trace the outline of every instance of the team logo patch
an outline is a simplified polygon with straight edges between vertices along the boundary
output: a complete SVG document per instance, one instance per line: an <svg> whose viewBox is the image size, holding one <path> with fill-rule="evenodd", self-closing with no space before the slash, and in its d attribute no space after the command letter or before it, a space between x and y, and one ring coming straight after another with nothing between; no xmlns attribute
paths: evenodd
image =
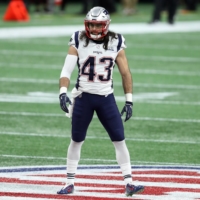
<svg viewBox="0 0 200 200"><path fill-rule="evenodd" d="M32 200L62 199L75 200L120 200L124 199L145 200L200 200L200 167L154 166L136 166L132 167L132 172L134 179L134 183L137 185L144 185L145 189L142 193L133 195L133 197L126 197L124 193L124 184L121 172L118 166L95 166L79 166L76 177L74 194L66 195L56 195L57 191L60 190L65 183L66 179L66 170L64 166L26 167L0 168L0 199L5 200L31 199Z"/></svg>
<svg viewBox="0 0 200 200"><path fill-rule="evenodd" d="M109 14L107 10L106 9L102 12L106 15L108 15Z"/></svg>

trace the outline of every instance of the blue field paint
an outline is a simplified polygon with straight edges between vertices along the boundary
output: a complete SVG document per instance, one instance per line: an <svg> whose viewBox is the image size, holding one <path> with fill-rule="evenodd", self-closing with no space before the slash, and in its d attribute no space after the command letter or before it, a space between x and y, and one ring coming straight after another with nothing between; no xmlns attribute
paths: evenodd
<svg viewBox="0 0 200 200"><path fill-rule="evenodd" d="M1 169L0 167L0 173L6 173L21 172L25 172L42 171L49 171L62 170L66 170L66 167L64 166L58 167L60 166L50 167L46 166L42 167L33 167L29 166L31 167L27 167L11 168L7 168ZM147 165L143 166L139 165L134 165L136 166L132 166L132 169L164 169L181 170L200 170L200 166L157 166ZM99 165L95 166L94 165L90 166L79 166L78 169L120 169L120 167L116 165L108 165L102 166L104 165L98 166Z"/></svg>

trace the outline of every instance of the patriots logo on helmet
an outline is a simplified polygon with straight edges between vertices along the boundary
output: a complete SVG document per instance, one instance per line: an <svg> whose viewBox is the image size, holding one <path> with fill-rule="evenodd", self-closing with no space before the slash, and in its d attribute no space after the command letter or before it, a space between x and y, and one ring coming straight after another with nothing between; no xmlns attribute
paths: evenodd
<svg viewBox="0 0 200 200"><path fill-rule="evenodd" d="M105 9L103 12L105 15L109 15L109 12Z"/></svg>

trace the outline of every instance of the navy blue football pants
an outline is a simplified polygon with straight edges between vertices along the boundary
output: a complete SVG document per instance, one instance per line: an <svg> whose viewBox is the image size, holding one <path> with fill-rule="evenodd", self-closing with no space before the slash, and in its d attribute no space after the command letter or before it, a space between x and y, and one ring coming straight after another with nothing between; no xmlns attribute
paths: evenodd
<svg viewBox="0 0 200 200"><path fill-rule="evenodd" d="M85 140L86 135L88 127L93 117L95 111L100 121L108 133L112 141L121 141L125 139L124 134L124 129L121 117L113 94L109 94L107 97L105 96L98 95L86 93L82 93L82 94L75 98L73 111L72 118L72 137L73 141L77 142L81 142Z"/></svg>

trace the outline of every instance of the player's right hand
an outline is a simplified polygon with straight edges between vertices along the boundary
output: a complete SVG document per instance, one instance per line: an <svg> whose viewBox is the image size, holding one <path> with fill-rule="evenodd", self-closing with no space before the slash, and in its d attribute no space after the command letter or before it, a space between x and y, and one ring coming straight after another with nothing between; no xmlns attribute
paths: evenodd
<svg viewBox="0 0 200 200"><path fill-rule="evenodd" d="M59 95L60 105L61 109L65 112L68 113L69 111L67 107L67 103L69 103L71 105L72 104L70 99L68 97L66 93L63 93Z"/></svg>

